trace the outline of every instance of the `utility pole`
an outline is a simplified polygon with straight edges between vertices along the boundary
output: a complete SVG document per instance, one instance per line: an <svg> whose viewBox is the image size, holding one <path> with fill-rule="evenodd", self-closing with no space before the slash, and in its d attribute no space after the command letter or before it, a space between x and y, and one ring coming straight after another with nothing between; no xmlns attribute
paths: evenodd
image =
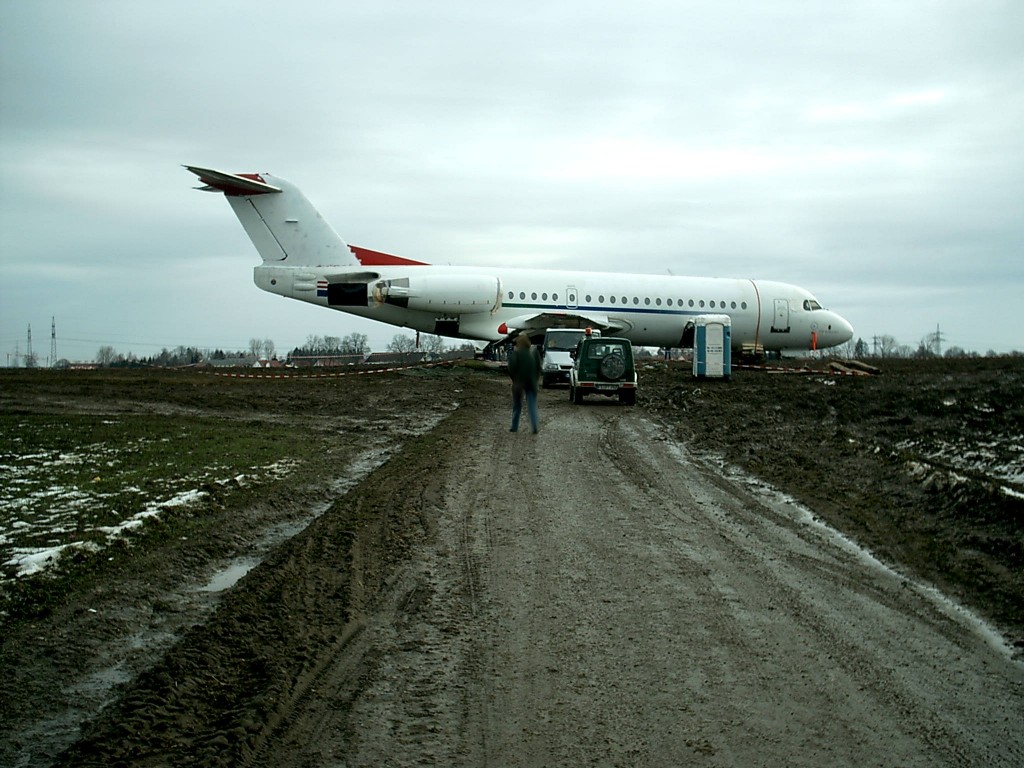
<svg viewBox="0 0 1024 768"><path fill-rule="evenodd" d="M56 333L55 326L55 317L51 315L51 339L50 352L49 367L55 367L57 363Z"/></svg>
<svg viewBox="0 0 1024 768"><path fill-rule="evenodd" d="M932 351L937 356L941 356L941 347L943 339L939 325L937 323L935 332L925 337L925 340L930 351Z"/></svg>
<svg viewBox="0 0 1024 768"><path fill-rule="evenodd" d="M27 349L25 359L26 363L26 367L34 367L34 360L32 348L32 341L31 324L28 325L27 340Z"/></svg>
<svg viewBox="0 0 1024 768"><path fill-rule="evenodd" d="M936 331L934 337L935 341L936 355L941 357L941 346L943 339L939 326L937 323L936 327Z"/></svg>

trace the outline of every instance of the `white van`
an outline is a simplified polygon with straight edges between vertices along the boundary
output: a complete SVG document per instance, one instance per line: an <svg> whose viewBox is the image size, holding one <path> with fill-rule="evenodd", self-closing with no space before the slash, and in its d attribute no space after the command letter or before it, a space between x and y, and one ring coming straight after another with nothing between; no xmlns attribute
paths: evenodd
<svg viewBox="0 0 1024 768"><path fill-rule="evenodd" d="M545 336L540 348L542 360L542 386L546 388L558 383L568 384L570 371L573 365L571 354L576 348L579 341L587 335L600 336L601 331L571 328L550 328L545 331Z"/></svg>

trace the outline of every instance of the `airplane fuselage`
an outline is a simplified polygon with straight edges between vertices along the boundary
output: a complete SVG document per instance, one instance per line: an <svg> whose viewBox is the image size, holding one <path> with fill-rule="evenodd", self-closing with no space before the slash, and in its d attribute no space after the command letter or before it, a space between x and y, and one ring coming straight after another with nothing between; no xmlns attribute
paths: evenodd
<svg viewBox="0 0 1024 768"><path fill-rule="evenodd" d="M684 333L695 316L712 313L731 316L733 348L759 348L767 351L823 348L843 343L853 335L850 325L836 313L821 308L812 295L800 287L784 283L758 280L507 268L499 269L426 265L392 267L372 266L373 277L353 269L351 286L366 281L366 296L344 304L334 302L325 287L349 279L335 267L310 268L263 265L255 267L255 283L272 293L426 333L493 342L505 336L510 328L523 328L522 318L546 316L542 325L582 324L593 318L595 326L607 320L619 334L639 346L684 347Z"/></svg>

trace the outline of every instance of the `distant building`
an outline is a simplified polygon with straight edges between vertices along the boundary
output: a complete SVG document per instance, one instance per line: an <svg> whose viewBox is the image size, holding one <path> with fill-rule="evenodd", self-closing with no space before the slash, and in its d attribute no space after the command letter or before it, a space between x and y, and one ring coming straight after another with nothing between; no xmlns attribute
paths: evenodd
<svg viewBox="0 0 1024 768"><path fill-rule="evenodd" d="M426 352L376 352L368 355L365 361L366 365L381 366L418 364L425 361L427 356Z"/></svg>
<svg viewBox="0 0 1024 768"><path fill-rule="evenodd" d="M248 368L253 366L256 359L251 356L227 356L220 359L209 359L205 361L211 366L217 368Z"/></svg>
<svg viewBox="0 0 1024 768"><path fill-rule="evenodd" d="M327 367L340 367L364 364L366 355L359 353L350 354L335 354L313 355L290 356L288 360L289 364L299 368L314 367L320 368Z"/></svg>

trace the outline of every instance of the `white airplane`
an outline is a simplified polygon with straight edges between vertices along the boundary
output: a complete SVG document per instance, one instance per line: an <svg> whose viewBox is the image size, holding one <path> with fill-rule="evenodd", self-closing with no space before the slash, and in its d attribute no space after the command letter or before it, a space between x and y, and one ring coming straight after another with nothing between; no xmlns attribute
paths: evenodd
<svg viewBox="0 0 1024 768"><path fill-rule="evenodd" d="M810 292L794 285L772 281L601 272L431 265L346 244L294 184L265 173L232 174L193 166L184 166L204 183L203 191L223 192L263 260L254 270L255 285L269 292L397 326L442 336L496 342L522 331L538 336L548 327L594 327L606 334L628 338L635 346L692 347L694 318L705 313L730 315L732 348L739 354L769 351L821 349L844 343L853 337L853 327L841 316L823 308Z"/></svg>

